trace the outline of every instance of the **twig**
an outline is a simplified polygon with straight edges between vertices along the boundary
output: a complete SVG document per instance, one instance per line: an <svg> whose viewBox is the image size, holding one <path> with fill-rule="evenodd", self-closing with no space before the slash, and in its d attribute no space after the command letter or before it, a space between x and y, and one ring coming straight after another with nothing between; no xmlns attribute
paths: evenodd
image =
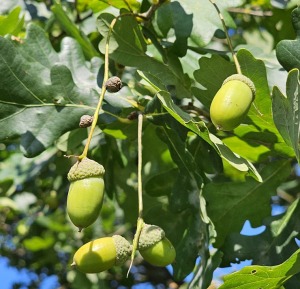
<svg viewBox="0 0 300 289"><path fill-rule="evenodd" d="M273 12L271 11L254 10L245 8L228 8L228 11L233 13L242 14L250 15L254 16L263 17L269 17L273 16Z"/></svg>
<svg viewBox="0 0 300 289"><path fill-rule="evenodd" d="M215 2L214 0L209 0L214 6L218 13L218 15L222 23L223 27L226 37L230 50L232 54L232 55L236 68L238 74L242 74L241 70L240 65L237 58L234 50L232 44L231 40L228 34L228 30L227 28L222 14Z"/></svg>

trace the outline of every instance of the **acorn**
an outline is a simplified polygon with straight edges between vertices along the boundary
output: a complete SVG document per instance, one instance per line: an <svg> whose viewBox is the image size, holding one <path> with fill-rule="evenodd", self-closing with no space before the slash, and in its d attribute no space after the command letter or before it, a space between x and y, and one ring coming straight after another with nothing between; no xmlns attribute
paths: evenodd
<svg viewBox="0 0 300 289"><path fill-rule="evenodd" d="M164 267L174 262L176 256L176 252L174 247L170 241L166 238L165 233L163 229L155 225L144 224L139 239L138 248L141 255L147 262L155 266Z"/></svg>
<svg viewBox="0 0 300 289"><path fill-rule="evenodd" d="M70 181L70 185L67 200L67 212L73 224L78 227L80 231L95 222L99 215L103 203L104 189L104 183L103 176L105 172L103 166L96 162L85 157L81 161L79 160L72 166L68 174L68 180Z"/></svg>
<svg viewBox="0 0 300 289"><path fill-rule="evenodd" d="M74 255L73 260L72 266L84 273L98 273L109 269L116 265L119 266L125 263L131 254L132 250L132 246L130 244L126 239L119 235L113 235L115 236L101 238L91 241L85 244L78 249Z"/></svg>
<svg viewBox="0 0 300 289"><path fill-rule="evenodd" d="M234 74L227 78L226 78L221 87L216 94L213 99L210 108L210 116L213 123L218 130L229 131L239 126L247 114L255 97L255 87L252 81L247 77L243 75L239 74Z"/></svg>
<svg viewBox="0 0 300 289"><path fill-rule="evenodd" d="M114 77L110 77L105 83L106 90L111 93L114 93L119 91L122 87L122 82L120 78L116 76L112 76Z"/></svg>

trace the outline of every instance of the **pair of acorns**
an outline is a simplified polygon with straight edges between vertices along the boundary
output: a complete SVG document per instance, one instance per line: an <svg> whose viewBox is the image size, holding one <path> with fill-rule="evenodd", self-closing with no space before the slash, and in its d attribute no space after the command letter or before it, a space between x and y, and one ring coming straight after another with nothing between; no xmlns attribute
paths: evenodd
<svg viewBox="0 0 300 289"><path fill-rule="evenodd" d="M71 168L68 174L68 178L70 185L67 201L67 212L73 224L78 227L80 231L94 223L97 219L103 203L104 184L103 177L105 171L102 165L86 157L81 160L76 162ZM106 270L116 265L122 265L129 257L132 251L132 247L126 239L118 235L101 238L88 242L78 249L73 258L72 266L74 266L80 271L84 273L98 273ZM152 265L159 266L165 266L172 263L175 259L176 255L175 249L169 240L165 236L165 232L159 227L154 225L144 224L139 238L138 249L143 258Z"/></svg>

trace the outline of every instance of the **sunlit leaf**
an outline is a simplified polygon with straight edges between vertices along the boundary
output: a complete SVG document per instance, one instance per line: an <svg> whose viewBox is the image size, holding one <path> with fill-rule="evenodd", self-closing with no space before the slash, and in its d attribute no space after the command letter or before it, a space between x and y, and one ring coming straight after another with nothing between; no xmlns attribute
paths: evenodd
<svg viewBox="0 0 300 289"><path fill-rule="evenodd" d="M299 70L295 69L289 72L287 81L286 90L286 96L275 86L273 90L273 102L272 104L274 121L280 133L287 144L292 147L299 162L300 161L299 138L300 125L299 112L300 104L299 99L300 93Z"/></svg>
<svg viewBox="0 0 300 289"><path fill-rule="evenodd" d="M276 55L281 65L288 71L289 71L294 68L296 68L300 69L300 59L298 51L299 51L300 45L300 7L296 7L292 12L291 18L294 29L295 30L296 38L295 40L283 40L278 43L276 47Z"/></svg>
<svg viewBox="0 0 300 289"><path fill-rule="evenodd" d="M204 195L207 202L207 206L208 214L216 227L218 234L216 244L217 247L221 245L229 233L240 231L245 220L250 220L254 226L259 226L264 218L270 214L270 197L275 194L277 188L290 174L290 161L283 161L281 162L275 162L265 167L261 173L263 181L260 184L251 178L247 178L245 182L213 183L207 184L204 188ZM224 222L226 222L226 226L224 226Z"/></svg>
<svg viewBox="0 0 300 289"><path fill-rule="evenodd" d="M219 289L231 289L235 288L244 289L251 289L255 288L266 289L281 289L285 282L294 275L300 272L300 250L297 250L291 257L281 264L274 266L248 266L242 269L237 272L231 274L224 277L224 283Z"/></svg>

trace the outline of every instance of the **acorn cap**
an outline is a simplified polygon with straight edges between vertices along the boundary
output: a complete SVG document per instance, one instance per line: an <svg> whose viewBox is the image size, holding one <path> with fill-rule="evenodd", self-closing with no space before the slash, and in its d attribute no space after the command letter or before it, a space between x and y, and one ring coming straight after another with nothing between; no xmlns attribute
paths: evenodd
<svg viewBox="0 0 300 289"><path fill-rule="evenodd" d="M116 259L115 263L116 265L120 265L124 264L131 254L132 250L132 247L128 241L123 237L119 235L113 235L112 237L114 241L116 249Z"/></svg>
<svg viewBox="0 0 300 289"><path fill-rule="evenodd" d="M74 181L91 177L101 177L104 175L105 171L104 167L100 164L95 161L91 160L86 157L79 161L79 160L73 165L69 171L68 176L67 175L69 182Z"/></svg>
<svg viewBox="0 0 300 289"><path fill-rule="evenodd" d="M141 250L144 250L154 245L159 242L165 237L165 233L163 229L155 225L145 224L144 225L140 234L138 247L140 251Z"/></svg>
<svg viewBox="0 0 300 289"><path fill-rule="evenodd" d="M254 98L256 93L256 89L254 83L247 77L241 74L233 74L225 79L222 85L223 85L228 82L234 80L238 80L244 82L251 90Z"/></svg>

